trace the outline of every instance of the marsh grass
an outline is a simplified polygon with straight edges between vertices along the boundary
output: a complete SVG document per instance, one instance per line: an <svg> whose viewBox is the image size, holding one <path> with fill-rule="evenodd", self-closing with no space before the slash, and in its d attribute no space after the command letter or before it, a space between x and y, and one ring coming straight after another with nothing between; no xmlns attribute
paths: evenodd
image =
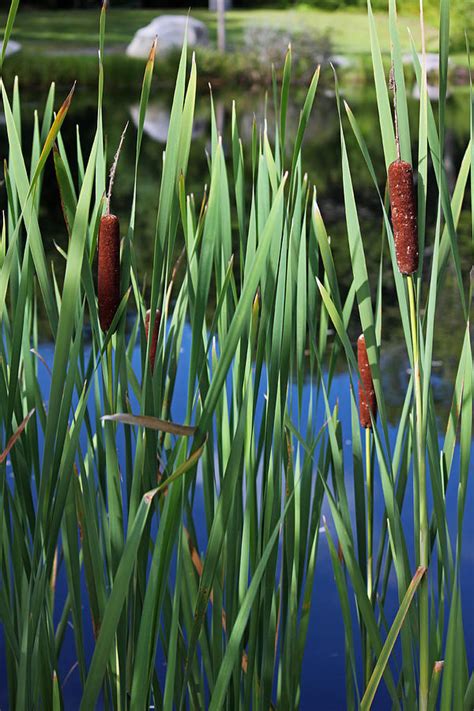
<svg viewBox="0 0 474 711"><path fill-rule="evenodd" d="M469 708L473 691L463 630L460 578L462 533L472 442L472 358L468 319L472 294L460 261L456 226L474 163L471 143L450 196L443 165L449 5L441 1L439 122L435 122L417 53L412 57L421 87L418 156L412 156L404 79L394 0L389 1L389 24L397 97L401 157L415 166L418 176L419 267L411 293L397 267L387 202L355 116L337 94L347 231L354 282L344 299L316 193L304 171L304 135L317 91L319 68L309 84L296 135L287 136L287 115L292 69L291 50L286 56L280 89L274 81L275 140L254 123L250 155L245 155L239 132L238 106L233 105L231 145L224 149L213 109L206 188L198 198L186 189L197 81L197 64L184 45L178 69L166 149L161 164L149 301L144 299L144 275L137 271L136 243L145 237L135 231L144 121L151 90L156 48L151 48L141 87L133 182L120 257L120 302L106 333L101 331L95 285L99 224L104 213L109 163L102 112L105 67L99 61L96 133L91 149L65 147L60 134L73 94L58 111L54 85L47 95L42 122L35 120L32 155L23 155L21 132L21 96L17 81L10 96L1 84L8 143L5 176L8 204L2 227L0 258L0 408L2 441L0 463L0 613L5 643L9 705L17 709L69 707L60 667L69 622L72 626L77 668L82 686L81 709L204 708L297 709L302 698L301 680L319 546L328 544L345 627L347 708L369 708L383 682L395 708L416 708L421 656L429 673L429 708ZM448 268L454 271L466 326L446 433L439 438L430 376L438 299ZM394 443L390 440L380 366L383 332L382 262L388 258L392 265L401 320L412 371ZM368 525L359 417L354 394L360 371L346 331L354 310L361 321L377 404L366 455L370 485L382 489L385 508L379 538L372 541L372 524ZM368 274L346 136L353 131L380 200L381 232L379 273ZM39 218L43 171L55 145L54 161L65 220L64 279L59 282L47 264ZM396 157L396 146L387 84L370 4L370 41L386 168ZM431 496L427 561L410 549L401 518L408 486L414 489L413 529L420 535L421 468L426 460ZM353 493L347 478L339 405L330 405L336 362L345 356L351 383ZM41 396L39 310L45 312L55 348L46 401ZM425 230L428 154L434 165L438 205L434 235ZM185 403L175 402L186 326L192 327ZM458 529L447 528L446 489L458 485ZM388 580L396 581L399 610L391 616L386 607ZM106 12L102 10L99 26L100 57L104 56ZM424 252L434 247L427 281L422 279ZM323 500L329 504L334 528L326 520L321 534ZM202 492L204 517L196 520L196 503ZM422 613L422 594L429 603L429 620ZM6 34L12 29L16 8L13 2ZM57 579L64 581L66 597L57 594ZM162 314L150 329L146 314ZM309 398L303 397L305 376L311 383ZM351 615L350 597L356 600L357 620ZM166 659L166 672L159 673L157 659ZM251 164L251 184L246 183L245 164ZM214 310L208 311L211 291L216 293ZM140 368L132 359L139 348ZM337 337L327 337L332 322Z"/></svg>

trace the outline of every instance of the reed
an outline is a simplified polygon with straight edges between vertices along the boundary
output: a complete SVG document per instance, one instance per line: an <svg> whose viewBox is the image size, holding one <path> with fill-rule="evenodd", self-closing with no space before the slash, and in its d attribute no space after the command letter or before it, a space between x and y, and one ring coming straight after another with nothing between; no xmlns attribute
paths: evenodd
<svg viewBox="0 0 474 711"><path fill-rule="evenodd" d="M418 245L417 214L412 165L400 159L400 139L398 130L397 95L397 87L392 67L391 82L394 98L394 110L395 138L397 150L397 159L388 166L388 183L393 235L397 265L400 272L407 280L408 290L414 384L415 393L414 410L414 417L416 432L416 464L418 475L415 485L415 495L419 508L419 532L418 555L419 564L426 570L429 565L429 529L427 499L426 451L426 441L423 422L423 406L419 344L419 323L416 305L415 286L413 275L418 269L419 249ZM420 619L419 624L420 644L419 709L428 710L428 698L430 671L429 652L429 611L428 576L424 575L420 584L419 599Z"/></svg>
<svg viewBox="0 0 474 711"><path fill-rule="evenodd" d="M149 361L151 372L153 373L155 364L156 354L161 318L161 312L158 308L155 312L155 317L153 321L152 335L151 336L149 350ZM151 311L149 308L145 315L145 331L146 339L148 342L150 329Z"/></svg>
<svg viewBox="0 0 474 711"><path fill-rule="evenodd" d="M371 440L372 420L376 421L377 407L374 386L370 368L364 334L360 334L357 343L357 361L360 378L359 383L359 418L361 427L365 429L365 453L367 516L367 594L369 601L373 606L373 519L374 515L373 504L374 493L373 472L371 456ZM370 636L366 635L365 684L369 681L372 671L372 652L370 646Z"/></svg>
<svg viewBox="0 0 474 711"><path fill-rule="evenodd" d="M397 100L397 139L371 5L368 14L383 154L389 182L392 221L363 134L349 106L340 101L337 82L344 201L353 285L344 295L317 193L306 171L305 136L317 93L319 69L309 83L295 132L288 113L292 68L291 47L274 97L276 125L253 126L249 152L240 135L238 105L233 106L229 142L219 136L212 98L208 166L201 195L188 189L197 83L197 64L184 43L177 75L164 160L156 169L156 231L149 236L136 226L145 192L141 173L145 118L153 87L155 45L145 66L139 104L130 199L119 211L127 230L121 245L119 219L108 211L119 152L109 157L103 111L106 8L100 13L97 118L92 145L66 145L60 132L73 98L71 93L59 108L54 84L46 96L41 124L36 119L31 143L19 131L24 105L18 80L11 94L1 85L8 149L5 173L5 217L0 233L0 615L9 708L68 708L71 677L81 686L80 711L101 705L106 709L297 709L308 702L301 680L310 633L320 634L320 619L311 611L314 585L338 590L344 629L346 707L368 709L377 702L396 708L470 708L474 686L469 654L469 627L463 624L463 524L472 458L472 353L469 335L469 277L460 258L457 228L472 166L472 147L468 144L453 193L449 194L442 155L446 128L447 8L442 0L439 122L434 120L416 51L412 63L423 91L417 111L419 156L413 156L395 3L389 0L389 25ZM456 367L448 425L441 434L431 371L440 290L450 288L459 300L465 334ZM381 359L388 345L385 280L390 269L397 293L400 328L412 367L399 420L393 425L388 414ZM381 203L380 266L375 274L368 269L346 131L352 131ZM45 253L43 171L53 151L64 223L64 277L50 270ZM344 360L350 383L350 415L341 408L338 368ZM140 240L153 241L153 261L147 276L137 268ZM438 195L435 229L426 218L427 186ZM320 574L321 547L327 547L335 579ZM458 519L453 525L446 503L456 488ZM45 323L55 354L48 361L40 324ZM3 37L11 36L18 3L13 1ZM362 327L356 355L349 334L355 321ZM114 165L107 194L106 165ZM419 175L415 200L412 165ZM428 151L435 177L426 168Z"/></svg>
<svg viewBox="0 0 474 711"><path fill-rule="evenodd" d="M459 402L464 398L457 386L454 391L450 419L444 438L439 439L435 425L436 407L430 376L437 315L437 297L444 284L450 254L457 276L457 294L467 329L468 318L464 294L468 275L461 272L456 231L459 215L455 207L466 189L470 146L466 146L466 174L461 170L452 196L447 191L442 160L445 133L449 20L448 6L444 2L440 28L440 74L441 80L438 134L427 94L426 74L413 45L414 69L422 93L418 108L419 136L417 199L414 190L408 105L395 2L390 2L388 19L392 44L390 89L395 90L395 111L393 116L370 2L368 7L371 48L382 144L388 176L388 194L392 217L391 221L362 131L346 101L344 105L349 124L380 198L382 222L382 246L387 239L402 325L411 366L411 376L394 444L390 438L380 368L380 354L383 350L383 272L381 263L375 291L377 298L376 308L372 308L370 281L346 141L340 101L342 162L347 229L358 311L364 334L379 414L378 422L366 430L366 461L370 461L370 435L373 439L374 458L383 494L384 510L370 593L363 577L370 578L367 562L366 535L370 527L364 509L363 477L358 475L362 453L357 428L369 421L353 417L355 521L348 514L347 503L337 482L327 495L357 603L361 630L361 655L365 663L365 685L360 708L371 709L383 677L393 708L451 708L450 704L469 704L468 673L461 674L458 689L454 680L454 635L445 646L437 635L447 633L444 614L449 616L448 630L462 632L462 613L459 607L459 559L463 513L456 532L448 531L446 493L453 466L454 423L465 432L466 446L472 435L471 422L460 417ZM347 322L331 260L328 240L320 239L327 281L318 287L345 351L349 368L358 374L360 370L345 331ZM407 541L401 516L407 509L405 494L411 480L414 494L413 519L416 573L410 569ZM386 636L382 636L374 614L384 617L389 580L396 582L399 609ZM429 176L426 166L427 152L435 166L436 182L429 187L439 195L435 233L428 231L426 210ZM395 687L388 659L396 640L400 639L400 683ZM352 621L347 613L348 585L338 584L347 640L352 640ZM459 355L458 385L460 389L465 359L472 360L471 348L466 339ZM346 670L353 670L356 664L356 644L349 641L346 653ZM422 260L429 239L432 251L427 288L423 282L423 270L428 271L427 261ZM358 683L347 682L347 707L358 696ZM429 564L435 548L442 577ZM438 460L449 451L449 473ZM433 511L429 511L427 486L431 485ZM367 673L371 653L375 661L369 680ZM462 480L466 471L461 458L457 462ZM451 538L456 536L456 560L451 551ZM472 408L471 384L465 402ZM459 491L458 504L463 511L464 494ZM466 663L464 643L459 656Z"/></svg>

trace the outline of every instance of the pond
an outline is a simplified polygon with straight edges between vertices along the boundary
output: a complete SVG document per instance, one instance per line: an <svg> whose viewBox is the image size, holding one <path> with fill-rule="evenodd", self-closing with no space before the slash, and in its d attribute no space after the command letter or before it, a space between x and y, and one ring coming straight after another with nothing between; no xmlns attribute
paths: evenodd
<svg viewBox="0 0 474 711"><path fill-rule="evenodd" d="M319 544L310 622L301 686L301 709L310 711L317 705L326 711L335 711L345 707L344 627L327 544L322 531ZM319 88L305 143L303 168L317 187L318 201L329 233L342 293L347 293L352 283L342 190L339 125L333 85L326 80ZM159 86L154 87L145 125L136 226L137 268L144 277L152 262L161 162L167 134L171 96ZM434 348L433 379L440 434L444 431L463 337L462 316L454 275L449 273L438 303L439 320ZM386 254L383 269L384 306L382 376L389 417L388 430L390 442L394 445L401 408L409 377L407 360L389 260ZM110 156L114 152L126 123L130 122L119 164L113 196L113 211L122 218L122 230L126 230L133 179L138 90L120 95L107 90L104 114ZM217 128L222 135L231 173L230 135L232 99L236 99L238 120L249 172L253 121L261 128L266 114L270 136L275 121L271 95L259 90L235 96L229 91L214 94ZM375 287L380 257L379 249L382 220L377 195L346 121L345 127L368 266ZM380 185L384 183L385 169L380 136L374 130L375 94L362 78L342 84L342 94L355 114L367 140ZM186 190L194 194L199 205L209 176L206 152L210 150L210 96L202 95L198 98ZM469 139L469 119L465 87L452 90L447 106L446 163L451 190ZM60 280L65 265L54 245L67 246L67 234L58 204L58 190L52 167L48 166L43 187L43 205L40 220L49 260L54 260ZM62 133L65 144L73 153L78 123L82 144L89 149L95 127L95 93L78 87ZM339 403L350 511L355 515L352 482L350 380L343 366L339 364L331 389L330 404ZM470 603L474 596L473 547L465 545L461 570L465 635L469 652L469 669L474 666L474 612ZM78 705L81 689L78 673L74 669L74 636L67 630L62 665L63 677L72 669L62 689L70 709ZM189 324L185 330L173 415L177 422L185 419L191 335ZM38 96L27 89L22 94L24 123L21 130L26 146L31 139L33 109L43 110ZM470 219L467 202L460 219L459 238L462 245L462 271L470 269ZM409 547L413 551L413 493L409 484L403 516ZM299 95L289 107L288 134L295 135L302 99ZM381 486L375 486L375 538L376 542L384 510ZM447 489L447 512L455 529L457 494L455 485ZM44 318L40 353L51 367L53 355ZM398 606L396 581L390 578L386 610L395 612ZM436 218L436 196L428 194L428 229L433 231ZM204 519L204 501L198 484L195 505L195 524ZM417 150L415 115L418 101L414 91L411 98L413 150ZM474 537L474 517L466 517L463 536L467 542ZM306 408L315 383L305 378L303 401ZM384 690L379 693L374 708L385 709L390 699ZM348 329L354 343L360 327L355 316ZM0 687L0 708L8 705L4 678ZM41 379L45 399L50 387L46 369ZM467 510L474 510L474 487L468 491ZM5 670L3 639L0 635L0 670ZM334 534L331 513L326 502L322 509ZM5 130L0 126L1 154L5 156ZM139 351L136 347L134 358L136 373L140 375ZM297 384L290 384L290 398L297 402ZM64 579L58 579L58 596L66 592ZM321 405L317 427L324 423L324 410ZM89 654L94 643L91 634L87 642ZM351 600L353 618L356 608Z"/></svg>
<svg viewBox="0 0 474 711"><path fill-rule="evenodd" d="M339 125L334 87L326 72L320 83L304 143L303 168L316 188L319 206L329 234L342 294L346 294L352 281L342 187ZM157 84L153 89L145 124L142 155L140 165L136 225L137 271L145 277L152 262L161 165L169 123L172 92ZM113 195L113 210L120 216L123 234L127 230L133 181L136 127L138 116L139 87L126 93L115 93L105 84L104 122L110 160L118 145L125 126L129 124L120 159ZM266 115L270 138L276 120L272 92L259 88L239 94L221 90L213 96L218 131L223 135L229 179L232 174L231 124L232 103L235 99L249 187L252 128L254 120L260 132ZM434 377L437 401L448 404L463 336L462 318L454 272L450 269L445 288L438 296L439 312L434 348ZM379 200L349 124L346 120L344 126L351 166L368 269L374 297L379 266L382 219ZM403 338L390 262L386 252L383 267L385 385L391 421L395 423L401 403L398 390L404 392L408 362L402 348ZM375 92L369 78L351 76L341 83L341 95L355 115L366 140L377 174L379 186L384 186L385 170L380 134L373 130L373 118L377 111ZM451 193L469 140L468 88L458 85L448 94L445 147L445 166ZM211 105L209 94L200 94L197 101L186 188L187 193L193 193L197 204L201 202L210 176L206 154L210 151ZM60 277L64 270L64 263L55 246L66 247L67 234L58 198L57 184L51 161L44 182L40 219L46 251ZM78 86L62 132L65 145L75 155L77 125L85 152L92 143L96 121L96 91ZM39 97L27 87L22 93L23 119L22 136L25 146L31 145L34 110L42 112L45 96ZM469 235L471 227L467 192L459 222L458 233L463 272L469 272L472 261ZM291 98L288 111L287 136L295 136L304 93L300 87ZM417 150L417 86L413 83L409 105L414 156ZM434 233L437 206L435 190L428 191L427 228L429 235ZM6 129L0 125L0 146L6 146ZM431 247L426 250L426 274L430 269ZM67 92L66 88L57 88L58 103ZM351 335L355 341L359 326L354 320ZM0 196L2 209L6 198L2 185ZM176 257L183 243L177 243ZM429 184L433 184L431 166ZM73 175L78 167L71 164Z"/></svg>
<svg viewBox="0 0 474 711"><path fill-rule="evenodd" d="M304 711L312 711L317 697L318 707L327 711L338 711L345 707L346 697L344 678L345 672L344 649L344 626L329 552L322 528L318 549L308 636L302 671L300 708ZM350 382L347 373L336 374L331 391L331 407L338 401L344 440L345 471L351 514L354 515L353 477L351 449ZM67 626L59 670L63 680L63 693L69 709L79 708L82 687L76 665L76 653L72 626ZM470 601L474 598L473 552L468 544L463 551L461 569L461 582L463 593L464 628L469 654L468 662L470 667L474 664L474 644L469 644L469 640L474 640L474 612ZM174 419L184 421L191 340L191 332L189 326L185 332L183 342L183 355L179 368L175 398ZM194 523L200 538L201 550L205 549L206 541L203 528L205 519L202 480L198 473L198 485L193 508ZM402 516L409 550L413 550L413 493L409 484ZM456 530L457 492L455 484L458 473L455 467L453 486L448 488L447 505L449 529ZM381 487L376 485L374 508L375 519L374 540L378 541L384 505ZM385 610L388 616L398 609L396 580L392 574L389 583ZM84 581L84 612L87 654L92 654L94 643L92 633L87 624L90 615ZM56 597L60 611L67 594L67 582L63 571L58 577ZM381 710L389 707L390 699L383 685L372 708ZM464 539L469 542L474 536L474 517L467 516L464 527ZM53 363L54 348L44 343L39 352L51 368ZM166 666L164 657L160 651L157 660L159 680L164 680ZM42 380L43 397L49 396L50 378L45 368ZM322 513L326 516L331 534L335 536L329 506L324 502ZM0 691L0 707L6 708L8 703L6 684L1 684ZM304 410L308 405L313 383L307 382L304 388ZM466 504L468 511L474 507L474 487L470 487ZM136 374L140 373L140 355L137 347L133 361ZM391 446L395 444L397 428L390 424L389 431ZM318 420L315 425L318 430L324 423L324 409L320 406ZM0 644L0 669L5 669L4 647ZM118 437L119 456L124 456L124 439ZM297 387L294 383L290 389L290 398L297 401ZM395 647L395 657L400 657L400 649ZM352 612L356 626L356 613L353 605ZM262 389L261 400L265 396ZM7 466L7 475L11 475Z"/></svg>

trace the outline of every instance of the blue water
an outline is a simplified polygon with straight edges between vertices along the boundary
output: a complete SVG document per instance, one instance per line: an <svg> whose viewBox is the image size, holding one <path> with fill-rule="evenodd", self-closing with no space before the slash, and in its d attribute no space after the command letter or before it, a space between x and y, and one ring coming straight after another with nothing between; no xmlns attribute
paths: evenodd
<svg viewBox="0 0 474 711"><path fill-rule="evenodd" d="M301 710L309 711L317 707L326 711L339 711L346 706L344 646L344 630L339 601L325 535L321 532L312 599L311 616L301 682ZM470 602L474 596L474 551L470 545L474 535L474 517L466 515L464 526L464 547L461 570L464 622L470 669L474 666L474 611ZM350 382L347 372L335 375L330 394L331 407L338 401L343 431L345 472L350 510L354 513L350 410ZM72 626L68 624L59 669L67 710L78 708L82 690L78 669L73 667L76 659ZM172 415L173 421L184 421L185 414L191 333L188 326L184 332L182 353L178 373ZM456 451L454 467L447 494L447 504L451 535L454 543L457 509L457 460L460 454ZM412 484L409 480L402 516L409 551L413 553L413 507ZM376 553L383 507L383 499L380 480L375 472L374 520L375 524L374 549ZM0 711L8 706L3 632L0 627ZM389 621L393 619L398 603L395 576L391 575L386 610ZM194 514L196 527L205 530L202 491L198 486ZM63 570L58 578L56 607L58 619L66 596L66 577ZM94 644L88 608L84 607L84 630L89 658L92 654ZM43 398L48 399L50 377L45 366L38 364ZM389 699L382 682L373 709L385 709L390 707ZM52 344L43 344L39 351L52 368L54 353ZM338 540L326 500L322 506L333 538ZM468 489L466 511L474 510L474 485ZM159 653L157 659L160 679L165 677L164 657ZM136 348L133 358L135 373L140 373L140 353ZM313 383L307 381L304 387L304 408L307 404ZM353 599L353 630L357 648L359 636ZM392 448L398 431L395 426L389 424L388 432ZM319 414L316 428L322 425L324 418L324 404L320 398ZM123 443L119 434L117 444L123 458ZM296 385L292 385L292 400L297 403ZM396 645L392 662L396 663L400 650ZM87 605L87 594L83 584L83 601ZM416 564L411 556L413 573ZM11 475L11 469L7 464L7 475Z"/></svg>

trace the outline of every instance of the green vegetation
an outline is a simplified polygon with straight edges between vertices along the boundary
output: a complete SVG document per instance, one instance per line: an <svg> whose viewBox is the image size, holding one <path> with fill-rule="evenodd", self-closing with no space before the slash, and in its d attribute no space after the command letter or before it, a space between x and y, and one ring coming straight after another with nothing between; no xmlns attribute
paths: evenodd
<svg viewBox="0 0 474 711"><path fill-rule="evenodd" d="M210 30L210 48L197 51L202 84L235 81L242 83L268 83L271 76L270 61L274 61L281 71L281 52L274 53L275 37L280 35L293 42L296 52L294 71L296 78L308 80L315 62L314 56L331 53L353 55L356 67L367 63L369 56L367 15L362 11L343 11L331 12L305 8L297 8L289 10L253 10L229 11L226 15L228 53L224 57L214 48L216 43L216 15L204 10L194 10L193 16L205 22ZM68 84L77 79L82 84L94 84L96 75L96 47L98 39L96 13L91 11L43 12L29 10L18 13L14 36L24 47L23 51L6 61L5 80L11 83L15 75L21 76L24 84L47 86L53 77L58 84ZM116 86L135 86L143 70L143 62L127 58L123 52L136 31L151 21L158 14L157 10L130 10L115 7L110 12L105 64L108 76ZM409 52L409 30L419 44L419 24L416 14L400 17L404 50ZM158 59L157 74L162 81L173 83L179 56L175 56ZM390 40L384 13L376 13L376 22L382 48L387 54L390 49ZM426 30L428 50L436 51L438 39L435 25L428 25ZM255 50L255 36L259 37L259 45L265 46L266 35L271 48L270 57L258 55ZM244 39L250 31L251 35L249 42Z"/></svg>
<svg viewBox="0 0 474 711"><path fill-rule="evenodd" d="M31 148L21 130L22 98L16 81L11 93L1 88L8 143L4 177L7 202L0 243L0 604L10 708L68 708L67 689L60 667L71 622L84 711L101 701L106 709L188 708L297 709L304 692L300 683L320 546L328 545L344 621L347 707L369 709L383 684L394 708L473 708L474 683L463 622L461 578L464 515L471 471L473 366L469 326L473 283L460 261L459 217L474 171L473 130L451 195L444 162L448 52L447 3L442 2L438 120L427 97L425 70L414 51L414 69L422 89L418 109L418 154L413 156L404 74L394 0L390 0L389 32L396 89L397 133L374 20L369 8L370 46L378 111L369 130L381 130L383 154L375 167L357 118L336 90L346 224L353 283L347 294L341 292L336 261L315 188L305 173L304 136L317 94L319 69L312 76L294 135L290 135L288 114L293 52L286 54L280 89L274 85L275 127L253 125L250 153L241 144L238 105L232 108L231 145L223 146L213 106L208 165L200 195L189 192L190 157L198 69L183 47L174 90L165 158L155 169L160 175L149 296L138 263L138 196L142 190L143 128L152 85L154 54L147 61L141 90L132 177L121 247L119 305L107 334L100 330L95 282L99 227L115 198L107 176L117 146L107 142L103 108L104 66L100 61L93 144L85 145L79 127L74 149L62 140L73 92L58 110L54 85L49 91L41 119L35 116ZM440 437L431 373L439 303L449 270L455 281L464 329L447 427ZM407 278L398 271L385 183L386 172L398 154L417 169L419 269ZM391 270L411 373L394 442L390 439L381 365L386 338L384 269ZM48 266L44 247L47 230L41 218L45 168L52 159L64 218L63 278ZM379 263L368 269L359 214L358 185L348 138L352 134L379 206ZM347 330L352 318L361 323L379 415L366 430L365 458L355 392L361 374ZM350 378L350 417L344 422L334 390L335 365L343 358ZM43 362L39 310L45 312L55 352L52 370ZM371 510L376 490L383 498L383 512L373 528ZM448 519L447 490L457 490L457 519ZM161 312L159 330L145 327L147 310ZM434 222L427 217L428 191L436 193ZM106 11L101 11L99 45L104 48ZM397 609L390 607L388 586L396 588ZM185 333L190 333L189 358L183 356ZM464 94L467 112L473 104L472 89ZM470 236L474 238L474 206L471 201ZM184 402L175 395L186 379ZM329 506L331 521L322 516L323 502ZM85 640L95 638L90 656ZM11 31L15 3L5 35Z"/></svg>
<svg viewBox="0 0 474 711"><path fill-rule="evenodd" d="M270 62L274 62L279 72L282 68L281 52L275 53L275 37L291 41L296 51L293 63L294 79L306 82L310 77L315 55L326 59L331 54L341 54L351 59L353 71L365 72L370 60L367 15L360 7L331 11L298 5L289 9L234 10L226 12L227 53L223 57L216 49L216 14L202 9L193 9L193 16L205 22L210 31L210 47L196 51L200 69L199 78L204 88L210 80L215 85L221 83L266 84L271 78ZM98 35L95 10L70 10L66 12L37 11L29 9L18 13L14 37L23 44L23 51L6 61L4 74L6 82L11 84L15 75L21 76L24 84L47 86L53 77L58 84L69 84L76 80L83 85L94 85L96 74L96 50ZM105 63L109 79L115 86L131 87L136 85L143 70L143 62L126 57L124 50L137 30L148 24L156 15L177 12L169 9L139 10L114 7L110 12ZM472 18L461 3L453 15L452 58L458 63L466 66L464 30L472 34ZM403 52L410 52L410 33L419 47L420 31L416 4L406 2L399 17L400 37ZM436 52L438 47L438 11L429 4L425 31L427 51ZM157 75L163 83L173 84L180 53L166 57L159 57ZM387 58L390 51L390 36L384 12L379 11L374 14L381 50ZM6 22L6 15L0 15L0 22ZM262 51L256 51L256 43ZM267 44L270 51L264 51Z"/></svg>
<svg viewBox="0 0 474 711"><path fill-rule="evenodd" d="M226 27L229 46L239 48L246 30L253 26L298 32L314 33L316 38L329 32L335 52L354 53L366 53L370 51L367 41L368 29L367 15L363 10L348 12L341 11L326 12L311 8L296 8L289 10L255 10L227 11L226 16ZM98 35L95 11L69 11L65 13L40 12L28 9L25 13L18 12L14 36L21 42L30 43L40 51L68 48L82 52L86 47L96 50ZM177 12L173 10L130 10L112 8L108 19L107 38L107 49L111 52L117 46L122 47L130 42L135 32L160 14ZM417 14L400 15L401 37L405 51L409 51L409 39L404 27L409 28L418 44L420 33ZM389 51L390 41L385 14L381 12L375 15L382 51ZM193 10L192 15L208 25L212 42L216 37L216 14L203 10ZM434 26L427 26L428 51L436 50L437 32Z"/></svg>

